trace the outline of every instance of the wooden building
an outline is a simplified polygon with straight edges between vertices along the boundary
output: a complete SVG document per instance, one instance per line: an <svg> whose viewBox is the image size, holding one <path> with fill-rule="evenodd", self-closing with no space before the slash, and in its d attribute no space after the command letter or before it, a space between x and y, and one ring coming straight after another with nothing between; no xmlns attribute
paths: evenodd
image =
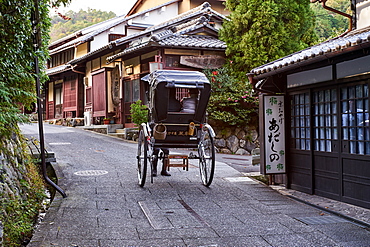
<svg viewBox="0 0 370 247"><path fill-rule="evenodd" d="M47 73L50 79L46 86L46 113L47 119L74 117L85 117L85 124L101 124L103 118L110 118L112 122L122 124L126 127L133 127L130 115L130 105L138 100L146 101L146 86L140 79L151 71L157 68L183 70L200 70L205 68L218 67L222 65L224 60L225 43L218 39L218 31L225 17L213 9L207 1L192 9L185 9L182 1L171 0L152 7L144 5L155 1L138 1L131 10L129 16L120 16L84 29L55 42L49 46L51 57Z"/></svg>
<svg viewBox="0 0 370 247"><path fill-rule="evenodd" d="M287 187L297 190L330 198L360 206L370 209L370 136L369 121L370 99L370 0L352 1L355 8L353 18L356 29L350 30L339 37L335 38L253 69L249 75L250 79L256 90L262 91L260 116L262 125L260 129L262 147L261 152L262 166L264 174L285 174ZM279 116L285 121L280 130L275 132ZM267 115L272 114L274 109L279 114L274 118L267 119ZM283 142L282 147L276 148L277 141ZM275 101L276 108L272 107ZM271 150L278 151L274 154Z"/></svg>

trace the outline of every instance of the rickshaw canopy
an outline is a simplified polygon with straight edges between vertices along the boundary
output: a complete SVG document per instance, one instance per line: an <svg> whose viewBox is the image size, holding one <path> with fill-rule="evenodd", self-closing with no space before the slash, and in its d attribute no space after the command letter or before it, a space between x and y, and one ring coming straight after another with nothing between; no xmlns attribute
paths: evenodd
<svg viewBox="0 0 370 247"><path fill-rule="evenodd" d="M149 74L141 79L148 82L150 86L156 88L159 83L163 82L167 82L166 85L167 88L196 88L200 89L204 88L204 84L210 84L209 80L203 73L196 71L191 71L169 70L157 70Z"/></svg>
<svg viewBox="0 0 370 247"><path fill-rule="evenodd" d="M206 109L211 92L211 85L207 77L202 73L198 71L167 70L166 70L157 70L142 78L142 80L148 82L149 88L148 100L150 113L150 121L156 123L165 121L176 122L178 123L182 121L184 123L192 122L201 123L205 120ZM172 115L169 119L169 108L171 96L174 96L175 89L197 89L199 93L199 97L197 100L195 112L192 114L187 114L189 117L185 117L184 112L178 112L183 115L176 117Z"/></svg>

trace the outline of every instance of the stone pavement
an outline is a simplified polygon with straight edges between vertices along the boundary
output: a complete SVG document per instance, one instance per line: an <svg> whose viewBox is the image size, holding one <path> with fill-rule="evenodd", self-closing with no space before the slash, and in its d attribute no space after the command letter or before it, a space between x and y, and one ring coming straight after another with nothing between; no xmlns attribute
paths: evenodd
<svg viewBox="0 0 370 247"><path fill-rule="evenodd" d="M119 150L112 150L116 155L104 154L105 158L110 157L111 161L103 165L99 159L104 150L94 149L96 164L79 160L74 161L78 156L70 155L68 162L62 158L56 167L60 186L66 190L68 197L63 199L58 193L45 217L28 246L32 247L51 246L203 246L370 246L370 232L366 225L360 225L349 220L294 199L297 198L360 220L369 223L369 210L359 208L315 196L308 195L277 186L269 187L246 176L222 162L217 162L214 181L209 188L203 186L200 181L197 164L193 159L188 172L179 168L171 169L171 177L157 176L151 184L148 178L144 189L138 186L134 164L136 148L134 144L121 144L122 141L108 141L100 137L99 142L112 142L110 149L120 145L126 163L115 164L114 160ZM55 145L57 157L63 152ZM83 144L79 143L80 147L74 151L83 152ZM90 134L82 139L94 138L94 134Z"/></svg>
<svg viewBox="0 0 370 247"><path fill-rule="evenodd" d="M270 187L276 190L282 194L294 199L313 206L335 215L345 218L352 222L357 223L365 227L370 229L370 209L368 209L345 203L315 195L311 195L301 192L289 189L287 189L283 186L270 185Z"/></svg>

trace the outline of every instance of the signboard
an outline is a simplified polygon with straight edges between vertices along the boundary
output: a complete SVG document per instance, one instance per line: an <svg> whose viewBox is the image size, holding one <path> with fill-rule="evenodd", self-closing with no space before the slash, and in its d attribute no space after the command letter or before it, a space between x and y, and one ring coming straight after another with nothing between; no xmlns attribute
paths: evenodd
<svg viewBox="0 0 370 247"><path fill-rule="evenodd" d="M263 98L264 131L264 154L265 174L273 174L284 173L286 172L285 157L285 131L284 96L276 95L268 96L264 95Z"/></svg>
<svg viewBox="0 0 370 247"><path fill-rule="evenodd" d="M111 73L111 80L112 84L111 89L112 100L113 104L117 107L119 105L120 101L120 72L119 67L117 64L116 66Z"/></svg>
<svg viewBox="0 0 370 247"><path fill-rule="evenodd" d="M225 58L221 56L215 55L201 55L197 56L193 55L195 56L181 56L180 59L180 64L196 68L207 69L215 69L219 68L223 66L225 62Z"/></svg>

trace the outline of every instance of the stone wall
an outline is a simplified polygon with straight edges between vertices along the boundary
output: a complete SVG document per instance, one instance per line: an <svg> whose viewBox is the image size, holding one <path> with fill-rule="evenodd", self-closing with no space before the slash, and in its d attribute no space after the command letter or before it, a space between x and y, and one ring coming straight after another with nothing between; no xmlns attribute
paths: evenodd
<svg viewBox="0 0 370 247"><path fill-rule="evenodd" d="M19 141L17 137L15 135L9 140L5 140L1 141L0 145L8 150L7 154L0 150L0 202L2 203L3 200L7 200L10 197L19 197L22 193L20 183L20 181L25 178L21 171L15 168L22 166L18 162L22 160L15 158L10 162L7 156L11 155L15 155L18 151ZM3 225L0 219L0 246L3 246ZM0 206L0 212L1 216L4 216L6 214Z"/></svg>
<svg viewBox="0 0 370 247"><path fill-rule="evenodd" d="M37 198L36 193L41 194L44 190L43 182L34 164L30 161L31 159L27 152L27 146L21 138L14 133L10 139L0 139L0 247L6 244L5 241L5 236L9 237L7 231L6 225L12 224L13 221L19 221L19 219L10 217L4 205L11 202L15 205L25 205L33 210L41 207L41 200L39 205L34 205L34 203L28 203L30 199L32 202Z"/></svg>
<svg viewBox="0 0 370 247"><path fill-rule="evenodd" d="M234 154L243 155L249 155L253 149L259 147L258 137L258 133L256 129L251 129L248 127L243 128L233 127L227 127L229 128L221 127L223 128L212 126L216 132L216 136L215 141L216 151L220 153Z"/></svg>
<svg viewBox="0 0 370 247"><path fill-rule="evenodd" d="M3 239L3 226L1 220L0 223L0 246L4 246L2 245L3 241L2 242Z"/></svg>
<svg viewBox="0 0 370 247"><path fill-rule="evenodd" d="M20 181L27 179L26 177L27 171L23 164L24 158L22 154L24 150L23 151L23 146L17 136L13 134L13 137L9 140L5 140L1 141L1 145L6 148L7 152L0 150L0 195L2 199L8 196L21 197L24 193L21 186Z"/></svg>

